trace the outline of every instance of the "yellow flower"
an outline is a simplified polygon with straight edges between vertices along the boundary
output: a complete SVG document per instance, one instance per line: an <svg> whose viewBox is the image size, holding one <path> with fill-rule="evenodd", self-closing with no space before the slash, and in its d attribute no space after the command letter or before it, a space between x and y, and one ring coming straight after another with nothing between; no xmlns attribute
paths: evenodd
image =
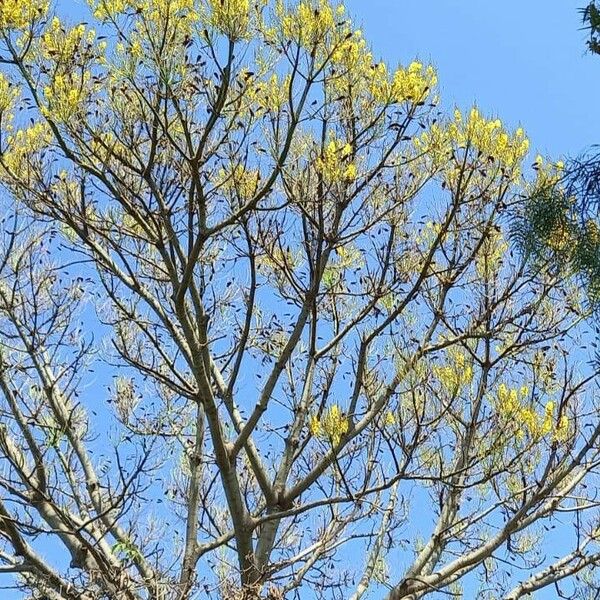
<svg viewBox="0 0 600 600"><path fill-rule="evenodd" d="M353 150L350 144L338 140L332 139L325 147L321 155L316 162L317 171L321 174L325 183L330 184L342 182L350 182L356 179L357 175L357 170L356 166L351 160Z"/></svg>
<svg viewBox="0 0 600 600"><path fill-rule="evenodd" d="M452 394L456 393L464 386L470 384L473 378L473 370L472 366L468 361L465 353L453 348L448 353L448 362L443 366L434 366L432 371L442 386Z"/></svg>
<svg viewBox="0 0 600 600"><path fill-rule="evenodd" d="M339 444L343 436L348 432L349 426L349 422L347 418L337 405L333 405L327 410L326 410L320 419L315 415L311 416L309 428L313 436L327 439L331 444L335 446Z"/></svg>
<svg viewBox="0 0 600 600"><path fill-rule="evenodd" d="M415 103L425 101L431 91L437 83L437 76L435 70L431 65L424 67L422 63L414 61L406 68L399 68L394 74L391 89L391 97L393 101L398 102L409 101Z"/></svg>
<svg viewBox="0 0 600 600"><path fill-rule="evenodd" d="M413 143L418 153L428 162L430 162L433 168L437 169L445 165L452 151L451 139L448 130L435 123L433 123L428 130L423 132L420 136L413 138Z"/></svg>
<svg viewBox="0 0 600 600"><path fill-rule="evenodd" d="M321 424L317 416L316 415L312 415L310 419L309 428L312 435L316 437L320 437L322 434L322 429Z"/></svg>
<svg viewBox="0 0 600 600"><path fill-rule="evenodd" d="M122 13L131 6L131 2L128 0L89 0L89 3L94 10L94 15L98 20L110 19L114 19L117 15Z"/></svg>
<svg viewBox="0 0 600 600"><path fill-rule="evenodd" d="M40 44L40 48L44 58L53 60L55 63L66 62L70 62L73 56L79 49L83 41L91 45L95 39L95 30L86 30L85 25L80 24L73 28L65 30L58 17L54 17L51 22L48 28L41 37Z"/></svg>
<svg viewBox="0 0 600 600"><path fill-rule="evenodd" d="M288 73L281 81L277 74L273 73L268 80L249 86L245 94L246 101L250 104L255 104L264 110L276 113L280 111L287 101L289 96L289 89L291 78Z"/></svg>
<svg viewBox="0 0 600 600"><path fill-rule="evenodd" d="M2 0L0 3L0 29L5 29L24 30L31 26L31 24L43 18L46 14L48 10L49 4L49 0Z"/></svg>
<svg viewBox="0 0 600 600"><path fill-rule="evenodd" d="M394 413L391 411L387 411L385 415L385 417L384 422L386 426L392 426L396 424L396 419Z"/></svg>
<svg viewBox="0 0 600 600"><path fill-rule="evenodd" d="M12 109L16 100L19 95L19 88L12 85L10 81L0 72L0 114L3 114Z"/></svg>
<svg viewBox="0 0 600 600"><path fill-rule="evenodd" d="M50 84L43 89L46 105L42 110L43 114L57 121L66 122L70 120L78 111L88 92L88 85L92 75L87 71L82 74L78 73L74 74L56 74Z"/></svg>
<svg viewBox="0 0 600 600"><path fill-rule="evenodd" d="M503 382L498 389L498 396L499 408L502 413L508 416L513 415L520 407L517 390L515 389L509 389Z"/></svg>
<svg viewBox="0 0 600 600"><path fill-rule="evenodd" d="M255 170L248 170L241 164L235 164L229 170L223 169L219 171L217 183L223 191L232 192L240 198L246 200L250 199L255 195L259 185L260 179L260 173Z"/></svg>
<svg viewBox="0 0 600 600"><path fill-rule="evenodd" d="M569 420L566 415L562 415L559 420L554 432L554 440L559 442L564 441L568 438L569 434Z"/></svg>
<svg viewBox="0 0 600 600"><path fill-rule="evenodd" d="M339 258L337 265L340 269L354 268L363 263L363 257L360 251L354 246L348 243L336 247L336 252Z"/></svg>
<svg viewBox="0 0 600 600"><path fill-rule="evenodd" d="M144 27L147 31L149 25L152 30L163 32L166 26L172 34L176 29L179 34L184 30L189 32L190 24L200 18L194 7L194 0L88 0L97 19L104 21L108 20L113 21L122 15L135 14L145 23Z"/></svg>
<svg viewBox="0 0 600 600"><path fill-rule="evenodd" d="M13 135L9 136L7 140L7 149L2 156L2 161L3 171L6 170L11 177L27 179L31 163L35 156L41 151L49 146L53 138L50 128L46 122L38 122L28 128L19 130Z"/></svg>
<svg viewBox="0 0 600 600"><path fill-rule="evenodd" d="M233 40L243 38L247 33L250 17L250 5L249 0L208 0L211 13L210 18L212 25L219 31Z"/></svg>
<svg viewBox="0 0 600 600"><path fill-rule="evenodd" d="M542 435L546 435L552 431L554 424L553 420L554 406L554 402L550 401L546 405L544 411L544 416L542 421L539 427L539 433Z"/></svg>
<svg viewBox="0 0 600 600"><path fill-rule="evenodd" d="M514 171L513 178L518 172L518 168L522 160L529 151L529 143L522 128L518 128L512 135L506 132L499 119L487 120L479 112L474 106L470 111L465 119L459 110L455 110L454 120L448 127L450 137L459 148L469 147L479 152L487 159L491 159Z"/></svg>
<svg viewBox="0 0 600 600"><path fill-rule="evenodd" d="M533 441L538 441L552 433L552 439L556 441L563 441L568 437L569 427L568 419L563 414L556 425L554 421L555 401L547 401L543 413L539 414L531 405L525 405L519 396L524 400L529 394L529 389L523 385L518 393L516 389L511 389L503 383L498 387L496 408L499 414L508 424L518 424L516 431L517 440L522 440L527 433Z"/></svg>
<svg viewBox="0 0 600 600"><path fill-rule="evenodd" d="M304 1L299 4L294 12L283 16L282 21L282 28L285 38L294 40L302 46L311 47L325 41L328 35L334 31L336 16L335 12L328 0L320 0L316 2Z"/></svg>

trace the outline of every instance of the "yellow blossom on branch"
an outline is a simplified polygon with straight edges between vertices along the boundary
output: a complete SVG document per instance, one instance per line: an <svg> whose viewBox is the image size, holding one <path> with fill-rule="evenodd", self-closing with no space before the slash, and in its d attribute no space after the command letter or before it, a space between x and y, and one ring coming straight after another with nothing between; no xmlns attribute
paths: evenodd
<svg viewBox="0 0 600 600"><path fill-rule="evenodd" d="M463 148L469 147L474 149L487 158L495 161L511 169L517 169L521 162L528 152L529 148L529 142L522 128L518 128L513 134L507 132L499 119L489 120L483 117L476 108L472 108L465 118L460 111L456 110L454 114L454 121L448 126L450 137L458 147Z"/></svg>
<svg viewBox="0 0 600 600"><path fill-rule="evenodd" d="M80 24L67 32L63 27L58 17L54 17L49 27L41 37L41 49L43 57L52 59L58 63L61 56L69 58L73 55L78 48L82 40L86 30L85 25ZM92 38L94 34L92 30Z"/></svg>
<svg viewBox="0 0 600 600"><path fill-rule="evenodd" d="M357 169L355 164L351 161L353 151L351 145L342 141L333 139L325 147L321 156L317 159L316 164L317 171L321 174L325 183L330 184L342 182L350 182L357 178Z"/></svg>
<svg viewBox="0 0 600 600"><path fill-rule="evenodd" d="M442 386L451 393L456 393L464 386L470 384L473 378L473 368L465 353L453 348L448 353L448 362L443 366L434 366L432 371Z"/></svg>
<svg viewBox="0 0 600 600"><path fill-rule="evenodd" d="M419 136L413 138L413 143L422 160L425 161L435 169L441 168L446 165L451 154L452 150L451 138L447 129L434 122L430 127Z"/></svg>
<svg viewBox="0 0 600 600"><path fill-rule="evenodd" d="M552 433L552 440L563 441L568 437L569 429L569 420L565 415L561 415L557 423L554 416L555 410L555 402L549 401L545 404L543 412L536 411L532 405L524 403L529 394L528 388L524 386L519 390L509 388L504 384L500 384L497 392L496 409L503 420L509 423L516 424L516 433L517 439L521 439L527 434L534 441L538 441Z"/></svg>
<svg viewBox="0 0 600 600"><path fill-rule="evenodd" d="M264 109L273 112L278 112L285 104L289 98L290 76L286 75L281 81L277 74L272 74L270 78L260 86L255 98L258 105Z"/></svg>
<svg viewBox="0 0 600 600"><path fill-rule="evenodd" d="M45 16L49 7L49 0L2 0L0 3L0 29L24 30L32 24Z"/></svg>
<svg viewBox="0 0 600 600"><path fill-rule="evenodd" d="M437 75L434 69L431 65L425 67L422 63L414 61L408 67L398 69L394 74L391 86L391 97L394 102L402 102L409 101L415 103L425 101L431 90L437 85Z"/></svg>
<svg viewBox="0 0 600 600"><path fill-rule="evenodd" d="M250 18L250 4L249 0L208 0L211 13L210 20L213 26L219 31L233 40L241 39L247 34Z"/></svg>
<svg viewBox="0 0 600 600"><path fill-rule="evenodd" d="M17 178L29 179L29 171L38 153L48 147L53 139L51 133L48 123L40 121L25 129L18 130L14 135L10 135L7 140L7 148L1 158L2 171L6 171L10 179Z"/></svg>
<svg viewBox="0 0 600 600"><path fill-rule="evenodd" d="M394 426L397 422L396 418L393 412L391 411L387 411L385 415L384 422L385 426Z"/></svg>
<svg viewBox="0 0 600 600"><path fill-rule="evenodd" d="M47 103L42 112L47 116L57 121L66 122L72 118L78 111L88 92L88 87L91 77L89 71L82 74L77 74L73 76L69 74L56 74L50 85L44 87L44 95Z"/></svg>
<svg viewBox="0 0 600 600"><path fill-rule="evenodd" d="M284 37L295 40L301 46L310 47L323 42L335 29L336 14L339 16L343 15L344 9L341 5L334 9L328 0L321 0L317 2L305 1L301 2L294 11L285 15L280 7L279 11L282 18L282 29Z"/></svg>
<svg viewBox="0 0 600 600"><path fill-rule="evenodd" d="M310 420L309 427L311 434L315 437L324 438L331 442L334 446L339 444L342 438L348 431L349 427L349 423L348 419L338 405L333 405L320 416L313 415Z"/></svg>
<svg viewBox="0 0 600 600"><path fill-rule="evenodd" d="M20 92L18 87L11 84L11 82L6 78L4 74L0 74L0 115L4 115L8 111L12 109L17 98Z"/></svg>
<svg viewBox="0 0 600 600"><path fill-rule="evenodd" d="M94 10L94 16L98 19L102 20L107 19L114 19L119 14L123 13L126 9L131 7L132 3L130 0L89 0L89 3Z"/></svg>

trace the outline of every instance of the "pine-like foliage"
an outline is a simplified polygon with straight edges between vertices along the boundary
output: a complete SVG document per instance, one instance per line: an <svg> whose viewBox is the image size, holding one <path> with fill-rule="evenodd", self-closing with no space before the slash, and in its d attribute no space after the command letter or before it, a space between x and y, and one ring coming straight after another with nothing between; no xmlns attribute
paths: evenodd
<svg viewBox="0 0 600 600"><path fill-rule="evenodd" d="M515 222L513 232L518 244L534 265L550 263L556 271L580 277L587 291L589 301L596 310L600 305L600 230L598 226L600 202L600 154L596 153L572 159L564 166L545 166L538 163L538 181L532 188L529 196Z"/></svg>

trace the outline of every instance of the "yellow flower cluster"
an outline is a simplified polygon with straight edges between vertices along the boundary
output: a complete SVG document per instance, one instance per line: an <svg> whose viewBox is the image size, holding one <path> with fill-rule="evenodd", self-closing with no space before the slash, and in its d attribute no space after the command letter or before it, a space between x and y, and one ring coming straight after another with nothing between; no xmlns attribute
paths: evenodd
<svg viewBox="0 0 600 600"><path fill-rule="evenodd" d="M552 162L545 159L540 155L538 153L534 161L533 168L536 172L536 180L534 184L536 188L542 188L551 186L558 182L562 175L564 167L563 161Z"/></svg>
<svg viewBox="0 0 600 600"><path fill-rule="evenodd" d="M332 61L339 67L341 66L344 70L351 71L363 68L364 64L372 65L372 56L368 49L366 41L362 36L360 29L353 32L347 27L347 32L343 39L335 48L331 56Z"/></svg>
<svg viewBox="0 0 600 600"><path fill-rule="evenodd" d="M255 77L246 71L242 71L238 79L240 87L243 91L238 98L240 115L246 115L250 112L255 113L261 110L275 114L279 112L289 98L289 89L292 77L288 74L281 79L276 73L272 73L269 78L263 80L261 77Z"/></svg>
<svg viewBox="0 0 600 600"><path fill-rule="evenodd" d="M431 90L437 85L437 75L434 69L431 65L425 67L422 63L414 61L407 68L399 68L394 74L393 79L389 87L389 94L391 101L398 103L408 101L416 103L425 101Z"/></svg>
<svg viewBox="0 0 600 600"><path fill-rule="evenodd" d="M395 416L393 412L389 409L385 414L384 419L384 423L385 425L390 427L396 425L397 421Z"/></svg>
<svg viewBox="0 0 600 600"><path fill-rule="evenodd" d="M7 140L7 149L2 156L2 165L9 173L11 177L23 178L27 179L27 175L31 158L37 153L50 145L53 138L51 131L46 122L37 122L28 128L17 131L15 135L9 136Z"/></svg>
<svg viewBox="0 0 600 600"><path fill-rule="evenodd" d="M351 160L353 151L352 147L349 143L334 139L332 139L325 147L321 155L316 159L316 168L326 184L330 184L342 182L350 182L357 178L357 169L355 163Z"/></svg>
<svg viewBox="0 0 600 600"><path fill-rule="evenodd" d="M488 280L496 274L502 263L503 258L509 247L501 231L492 228L487 234L476 257L475 264L477 273L479 277Z"/></svg>
<svg viewBox="0 0 600 600"><path fill-rule="evenodd" d="M451 393L455 394L464 386L470 384L473 378L473 368L471 363L469 362L465 353L453 347L448 353L449 362L443 366L433 366L433 373L443 387Z"/></svg>
<svg viewBox="0 0 600 600"><path fill-rule="evenodd" d="M422 159L430 163L433 169L438 169L446 165L451 154L452 148L448 130L434 123L430 127L419 136L413 138L413 143L416 150Z"/></svg>
<svg viewBox="0 0 600 600"><path fill-rule="evenodd" d="M332 53L331 58L336 70L336 75L332 79L332 87L342 94L348 86L359 89L364 88L376 102L387 104L399 103L408 101L414 103L425 101L433 88L437 85L437 75L432 65L424 66L421 62L414 61L407 66L398 68L390 79L386 65L382 62L374 63L372 54L369 50L360 30L352 32L348 24L342 31L343 35Z"/></svg>
<svg viewBox="0 0 600 600"><path fill-rule="evenodd" d="M20 91L18 87L11 84L11 82L0 72L0 115L3 115L12 109ZM4 117L5 121L6 117Z"/></svg>
<svg viewBox="0 0 600 600"><path fill-rule="evenodd" d="M237 40L242 38L247 34L250 18L250 4L249 0L208 0L209 7L211 12L210 17L210 21L216 29L233 40Z"/></svg>
<svg viewBox="0 0 600 600"><path fill-rule="evenodd" d="M252 198L257 192L260 180L260 173L256 170L248 170L241 164L235 164L229 170L221 169L218 174L217 183L221 190L232 192L241 199L248 200Z"/></svg>
<svg viewBox="0 0 600 600"><path fill-rule="evenodd" d="M31 26L32 23L44 17L48 11L49 5L49 0L2 0L0 3L0 29L24 30Z"/></svg>
<svg viewBox="0 0 600 600"><path fill-rule="evenodd" d="M161 32L168 23L172 27L184 28L191 21L197 20L199 16L194 7L194 0L88 0L96 18L100 20L114 20L128 11L142 16L143 21L159 26Z"/></svg>
<svg viewBox="0 0 600 600"><path fill-rule="evenodd" d="M269 80L259 86L256 96L256 102L264 109L276 113L282 108L288 99L289 95L289 90L291 78L288 73L281 82L277 74L272 74Z"/></svg>
<svg viewBox="0 0 600 600"><path fill-rule="evenodd" d="M48 84L43 88L43 93L46 103L42 110L44 115L56 121L66 122L77 112L81 104L90 91L89 86L91 79L91 73L84 68L92 63L94 58L98 58L97 51L103 51L106 46L105 42L95 45L96 34L93 29L88 30L84 24L80 24L72 28L65 28L58 17L54 17L39 41L39 52L43 58L54 63L47 71L51 73Z"/></svg>
<svg viewBox="0 0 600 600"><path fill-rule="evenodd" d="M499 119L491 120L485 119L476 108L472 108L465 120L460 111L456 110L454 116L454 120L448 127L450 139L459 147L468 147L473 148L487 158L492 158L508 168L517 168L529 149L529 143L522 128L518 128L512 135L504 129Z"/></svg>
<svg viewBox="0 0 600 600"><path fill-rule="evenodd" d="M336 247L336 252L339 258L337 264L341 269L354 268L363 263L363 256L358 248L348 242L347 244Z"/></svg>
<svg viewBox="0 0 600 600"><path fill-rule="evenodd" d="M50 84L44 88L44 95L47 104L42 110L43 114L59 122L67 122L77 113L87 93L87 88L91 78L90 72L86 72L74 75L68 74L56 74Z"/></svg>
<svg viewBox="0 0 600 600"><path fill-rule="evenodd" d="M311 417L309 426L311 434L315 437L325 438L335 446L339 444L342 438L348 431L349 427L349 423L348 419L337 405L333 405L322 415L320 419L315 415Z"/></svg>
<svg viewBox="0 0 600 600"><path fill-rule="evenodd" d="M353 98L363 100L363 109L367 109L373 101L387 103L389 99L389 93L390 84L386 65L382 62L375 64L372 55L360 30L353 31L347 21L345 27L341 28L336 33L341 37L334 42L334 49L330 56L335 72L327 81L333 96L340 96L345 97L349 95Z"/></svg>
<svg viewBox="0 0 600 600"><path fill-rule="evenodd" d="M90 159L101 164L107 164L112 158L127 157L130 151L123 142L115 136L113 132L107 131L96 132L93 136L90 142Z"/></svg>
<svg viewBox="0 0 600 600"><path fill-rule="evenodd" d="M85 25L81 24L69 30L65 29L58 18L54 17L49 26L42 36L40 42L40 48L44 58L53 60L56 63L66 62L71 60L73 56L79 49L83 41L90 46L95 40L96 35L94 30L86 30Z"/></svg>
<svg viewBox="0 0 600 600"><path fill-rule="evenodd" d="M94 11L94 15L98 20L113 19L132 6L131 0L88 0L88 2L92 7Z"/></svg>
<svg viewBox="0 0 600 600"><path fill-rule="evenodd" d="M569 429L569 421L565 414L561 416L556 424L554 416L555 404L552 400L546 403L543 414L539 414L530 406L524 405L524 400L529 394L528 388L524 385L520 390L508 388L505 384L500 384L497 394L497 409L500 415L505 419L518 424L516 434L518 439L522 439L527 433L535 442L551 433L554 441L563 441L568 437Z"/></svg>
<svg viewBox="0 0 600 600"><path fill-rule="evenodd" d="M306 1L301 1L294 12L285 15L280 5L278 12L282 21L282 29L284 37L296 41L299 45L310 48L326 41L327 37L335 31L336 18L342 16L345 11L343 5L339 5L334 9L328 0Z"/></svg>

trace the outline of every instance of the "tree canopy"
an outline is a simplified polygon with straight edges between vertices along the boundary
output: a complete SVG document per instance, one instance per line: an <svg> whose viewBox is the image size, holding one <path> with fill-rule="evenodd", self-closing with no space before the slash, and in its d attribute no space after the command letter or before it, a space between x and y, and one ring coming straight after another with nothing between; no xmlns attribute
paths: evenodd
<svg viewBox="0 0 600 600"><path fill-rule="evenodd" d="M441 108L435 68L417 61L394 69L381 62L341 6L322 0L98 0L91 3L89 24L72 23L46 0L4 0L0 5L0 169L4 228L0 251L0 573L9 573L23 598L59 600L154 600L375 597L390 600L453 597L516 600L547 587L569 595L591 590L599 558L596 477L600 456L594 365L586 364L587 311L579 289L544 256L533 266L507 242L512 212L526 210L524 197L559 177L560 165L538 159L536 179L525 179L522 165L530 149L526 135L473 108L465 113ZM560 228L552 227L556 247L563 248Z"/></svg>
<svg viewBox="0 0 600 600"><path fill-rule="evenodd" d="M588 6L581 10L584 27L589 31L589 38L587 44L590 51L596 54L600 54L600 9L597 2L593 1L588 4Z"/></svg>
<svg viewBox="0 0 600 600"><path fill-rule="evenodd" d="M600 154L596 143L577 157L570 157L559 163L560 167L554 177L538 179L537 184L531 187L526 205L515 221L514 230L522 248L531 260L551 260L567 274L577 279L587 291L587 299L593 310L600 308L600 240L599 236L600 180ZM584 28L589 32L588 49L593 54L600 54L600 11L597 2L592 2L581 11Z"/></svg>

